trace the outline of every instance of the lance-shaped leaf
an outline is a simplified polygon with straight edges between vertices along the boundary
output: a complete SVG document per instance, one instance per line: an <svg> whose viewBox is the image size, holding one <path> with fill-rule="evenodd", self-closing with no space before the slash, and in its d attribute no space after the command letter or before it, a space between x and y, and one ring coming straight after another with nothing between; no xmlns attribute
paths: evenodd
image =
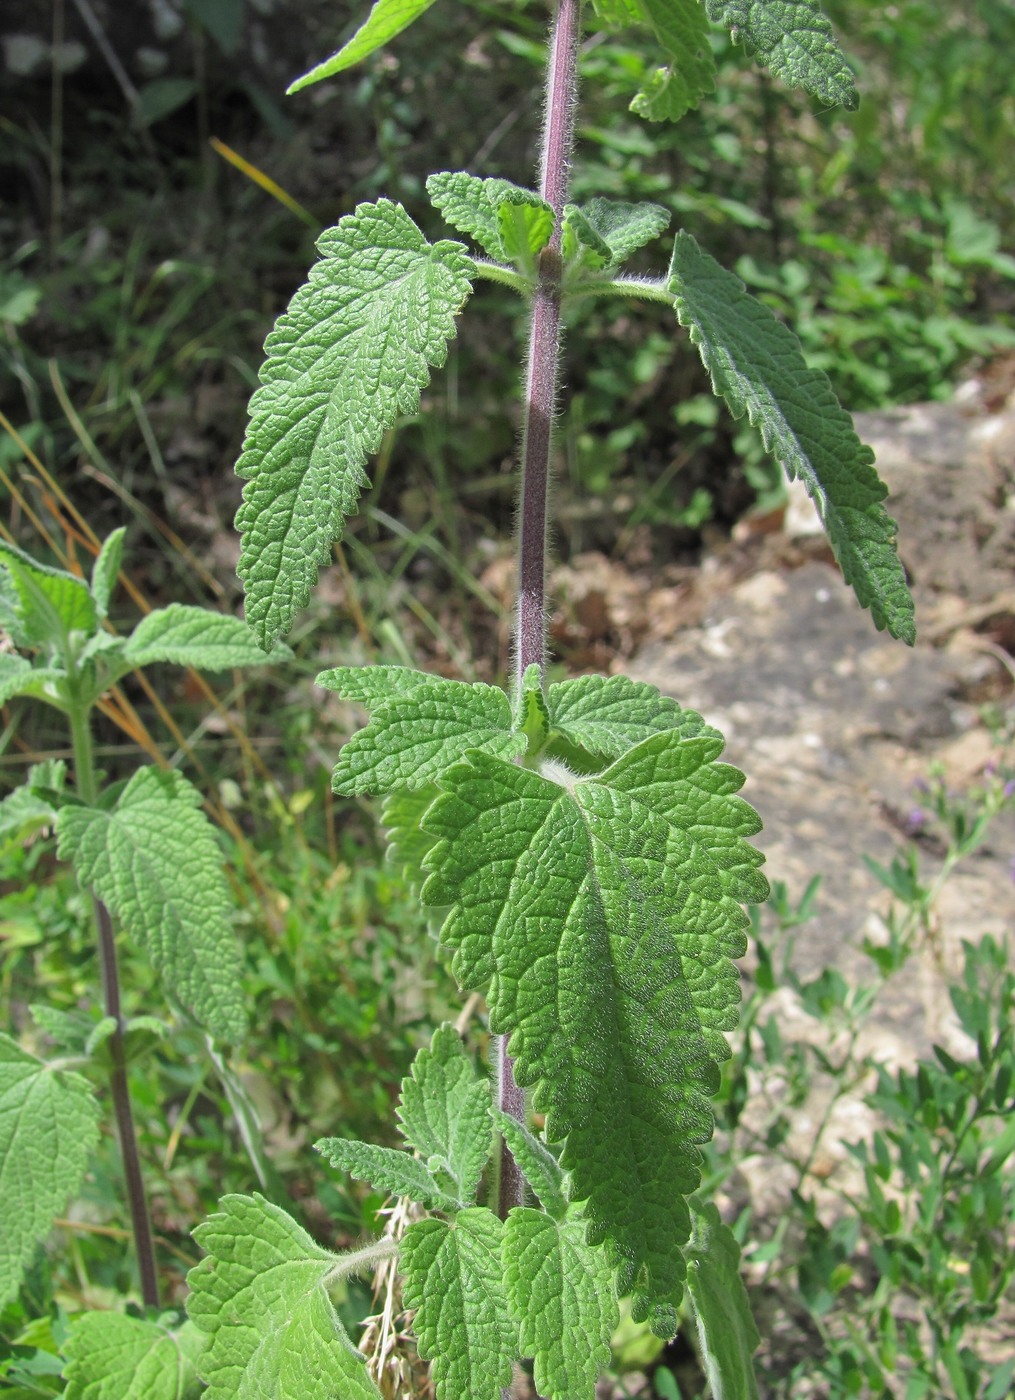
<svg viewBox="0 0 1015 1400"><path fill-rule="evenodd" d="M455 1028L444 1024L433 1034L430 1048L418 1051L409 1074L402 1082L400 1103L397 1112L404 1138L425 1160L432 1171L445 1172L455 1184L460 1204L472 1203L491 1149L492 1127L489 1115L490 1083L479 1078Z"/></svg>
<svg viewBox="0 0 1015 1400"><path fill-rule="evenodd" d="M611 1361L610 1339L620 1319L612 1280L601 1253L586 1243L584 1226L579 1219L558 1221L539 1211L523 1208L511 1210L503 1232L503 1260L510 1307L519 1324L521 1353L533 1359L536 1392L547 1400L594 1400L599 1373Z"/></svg>
<svg viewBox="0 0 1015 1400"><path fill-rule="evenodd" d="M355 65L403 31L433 4L435 0L376 0L366 20L341 50L294 81L286 91L291 94Z"/></svg>
<svg viewBox="0 0 1015 1400"><path fill-rule="evenodd" d="M217 671L263 664L291 655L288 647L278 643L268 655L256 642L244 622L237 618L196 606L174 603L146 615L126 640L123 651L123 663L127 668L141 667L157 662L166 662L212 671Z"/></svg>
<svg viewBox="0 0 1015 1400"><path fill-rule="evenodd" d="M93 632L99 626L95 605L89 587L79 578L65 571L39 563L16 547L0 540L0 567L7 572L11 584L6 594L16 616L10 620L12 637L18 645L34 646L59 643L64 636L73 631Z"/></svg>
<svg viewBox="0 0 1015 1400"><path fill-rule="evenodd" d="M425 1163L403 1150L397 1150L353 1140L326 1138L315 1143L315 1148L335 1167L387 1194L408 1198L431 1210L453 1211L459 1208L461 1202L438 1182Z"/></svg>
<svg viewBox="0 0 1015 1400"><path fill-rule="evenodd" d="M496 1108L491 1107L491 1115L496 1126L505 1140L519 1169L547 1213L555 1219L563 1219L567 1209L567 1202L564 1190L564 1174L557 1160L546 1146L516 1119Z"/></svg>
<svg viewBox="0 0 1015 1400"><path fill-rule="evenodd" d="M511 707L503 691L481 683L472 684L410 672L424 679L407 690L396 690L389 699L377 701L370 723L345 743L333 773L333 791L346 795L383 792L398 788L419 789L426 785L469 750L480 749L508 758L525 751L525 737L512 732ZM350 694L336 678L342 674L344 667L328 673L328 684L343 694ZM372 704L368 697L360 703Z"/></svg>
<svg viewBox="0 0 1015 1400"><path fill-rule="evenodd" d="M91 580L91 592L99 620L104 620L108 614L110 601L115 588L122 560L126 527L121 527L112 532L102 545L93 566Z"/></svg>
<svg viewBox="0 0 1015 1400"><path fill-rule="evenodd" d="M715 83L715 64L709 40L708 19L697 0L640 0L640 7L645 21L653 32L670 61L667 67L655 70L631 104L631 110L649 121L677 121L689 110L697 106L701 98L713 90Z"/></svg>
<svg viewBox="0 0 1015 1400"><path fill-rule="evenodd" d="M60 857L72 859L79 879L106 903L131 937L144 946L167 988L215 1036L235 1041L241 1039L246 1028L238 949L231 925L232 906L213 829L200 809L200 793L179 774L147 767L135 773L110 811L77 806L62 809L57 824Z"/></svg>
<svg viewBox="0 0 1015 1400"><path fill-rule="evenodd" d="M712 734L688 739L673 730L645 740L600 774L580 781L566 774L556 781L477 752L441 778L445 793L427 813L426 828L441 840L428 858L433 871L422 891L425 902L453 906L440 935L463 987L488 986L491 1030L508 1035L518 1083L535 1086L534 1107L546 1115L546 1139L565 1142L560 1164L571 1173L571 1200L585 1201L591 1241L606 1243L622 1292L636 1290L636 1311L670 1310L679 1298L683 1269L678 1250L690 1231L685 1196L698 1185L698 1155L692 1144L708 1139L713 1125L708 1097L718 1085L717 1061L729 1054L723 1033L735 1025L740 989L731 959L744 953L747 918L739 902L767 897L759 853L745 841L761 827L754 810L735 795L744 779L736 769L716 762L723 741Z"/></svg>
<svg viewBox="0 0 1015 1400"><path fill-rule="evenodd" d="M758 1394L752 1358L761 1340L751 1312L748 1296L739 1272L740 1250L732 1231L722 1222L715 1204L692 1200L692 1239L685 1252L687 1263L687 1284L711 1396L716 1400L757 1400Z"/></svg>
<svg viewBox="0 0 1015 1400"><path fill-rule="evenodd" d="M190 1322L175 1330L163 1324L108 1311L84 1313L73 1320L70 1336L64 1347L66 1387L64 1400L194 1400L204 1390L194 1364L203 1340Z"/></svg>
<svg viewBox="0 0 1015 1400"><path fill-rule="evenodd" d="M420 1355L431 1363L431 1374L439 1400L501 1400L501 1390L511 1384L512 1364L518 1353L518 1329L511 1319L501 1261L502 1222L486 1208L473 1208L460 1212L451 1222L430 1218L410 1225L402 1242L400 1260L404 1305L416 1313L413 1325Z"/></svg>
<svg viewBox="0 0 1015 1400"><path fill-rule="evenodd" d="M859 101L852 72L833 36L831 25L820 9L817 0L703 0L709 20L728 28L735 42L740 42L775 74L790 84L799 86L826 102L855 109Z"/></svg>
<svg viewBox="0 0 1015 1400"><path fill-rule="evenodd" d="M80 1186L91 1152L97 1142L100 1109L87 1082L78 1075L55 1070L25 1052L10 1037L0 1034L0 1310L16 1296L23 1272L51 1224Z"/></svg>
<svg viewBox="0 0 1015 1400"><path fill-rule="evenodd" d="M684 709L672 698L661 695L655 687L623 676L606 677L591 675L551 685L547 697L551 731L587 751L612 759L617 758L643 740L657 733L675 731L686 739L700 736L719 737L697 712Z"/></svg>
<svg viewBox="0 0 1015 1400"><path fill-rule="evenodd" d="M246 618L265 648L290 625L295 612L306 603L319 566L324 564L367 479L362 467L400 415L415 414L432 366L443 365L457 314L470 293L470 261L461 245L444 241L431 246L400 205L382 200L359 207L317 241L321 257L266 340L260 387L250 401L251 421L236 472L248 479L236 524L243 534L238 572L246 585Z"/></svg>
<svg viewBox="0 0 1015 1400"><path fill-rule="evenodd" d="M370 1400L381 1400L362 1359L351 1343L326 1289L330 1277L342 1272L343 1259L323 1249L284 1211L257 1194L250 1196L233 1195L222 1198L219 1211L193 1231L196 1240L209 1256L188 1274L187 1314L209 1340L198 1364L207 1386L206 1400Z"/></svg>
<svg viewBox="0 0 1015 1400"><path fill-rule="evenodd" d="M896 525L881 504L888 492L875 471L873 452L858 439L849 414L840 406L824 373L807 367L798 340L765 305L746 292L742 282L699 248L692 236L682 232L676 237L669 281L680 323L688 328L712 380L714 392L724 398L735 418L747 411L751 423L760 428L766 446L782 464L790 478L800 477L817 508L846 582L852 586L861 605L870 609L876 626L912 644L915 639L913 603L896 549Z"/></svg>
<svg viewBox="0 0 1015 1400"><path fill-rule="evenodd" d="M463 172L441 172L427 178L427 191L432 203L452 227L471 236L493 259L530 265L534 257L548 242L554 227L553 207L537 193L498 178L482 179Z"/></svg>

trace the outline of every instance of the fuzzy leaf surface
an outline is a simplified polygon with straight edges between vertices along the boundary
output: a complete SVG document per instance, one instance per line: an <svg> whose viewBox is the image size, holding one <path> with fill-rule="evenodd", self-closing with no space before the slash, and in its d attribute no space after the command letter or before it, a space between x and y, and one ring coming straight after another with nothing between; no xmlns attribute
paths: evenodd
<svg viewBox="0 0 1015 1400"><path fill-rule="evenodd" d="M547 701L552 729L582 748L609 758L618 758L641 741L658 733L674 730L686 739L706 735L718 739L718 732L707 725L697 712L683 709L675 700L661 695L656 687L621 676L606 677L589 675L549 686Z"/></svg>
<svg viewBox="0 0 1015 1400"><path fill-rule="evenodd" d="M709 40L708 20L698 0L640 0L642 15L670 61L667 67L655 70L631 104L631 110L649 121L677 121L689 110L697 106L702 97L715 89L715 63Z"/></svg>
<svg viewBox="0 0 1015 1400"><path fill-rule="evenodd" d="M506 261L507 255L502 243L497 212L487 196L485 180L464 172L441 172L427 177L426 188L430 201L452 227L470 237L492 258L499 261Z"/></svg>
<svg viewBox="0 0 1015 1400"><path fill-rule="evenodd" d="M0 539L0 567L7 572L10 582L7 594L15 613L11 630L13 638L18 645L33 646L58 643L64 634L74 631L92 633L99 626L95 605L89 587L79 578L67 572L38 562L16 547Z"/></svg>
<svg viewBox="0 0 1015 1400"><path fill-rule="evenodd" d="M381 825L386 831L388 859L413 890L418 892L424 878L424 861L434 843L434 838L422 829L422 818L437 794L436 786L431 785L415 791L404 790L391 794L385 801L381 815Z"/></svg>
<svg viewBox="0 0 1015 1400"><path fill-rule="evenodd" d="M76 1074L52 1070L44 1063L23 1051L12 1038L0 1033L0 1310L16 1296L25 1267L29 1264L39 1242L48 1234L53 1218L60 1213L81 1185L91 1152L97 1143L100 1108L87 1082Z"/></svg>
<svg viewBox="0 0 1015 1400"><path fill-rule="evenodd" d="M31 766L24 783L0 800L0 843L24 841L42 829L54 826L59 810L55 804L63 790L66 776L66 764L59 760L48 760Z"/></svg>
<svg viewBox="0 0 1015 1400"><path fill-rule="evenodd" d="M728 28L735 42L740 42L774 73L789 84L799 86L828 103L855 109L859 102L853 74L833 36L831 25L820 9L817 0L703 0L709 20Z"/></svg>
<svg viewBox="0 0 1015 1400"><path fill-rule="evenodd" d="M110 601L117 582L122 560L126 527L120 527L112 532L103 543L93 565L91 580L91 592L99 620L104 620L108 615Z"/></svg>
<svg viewBox="0 0 1015 1400"><path fill-rule="evenodd" d="M64 673L53 668L34 667L28 659L12 653L0 653L0 704L5 704L17 695L38 696L46 686L61 679Z"/></svg>
<svg viewBox="0 0 1015 1400"><path fill-rule="evenodd" d="M428 675L424 683L379 704L368 725L344 744L333 773L333 791L346 795L384 792L399 788L417 789L425 786L465 753L476 748L509 758L525 750L525 737L512 732L511 707L503 690L480 683L470 684Z"/></svg>
<svg viewBox="0 0 1015 1400"><path fill-rule="evenodd" d="M723 1032L735 1026L740 987L731 961L745 950L743 900L761 901L768 887L757 868L763 857L745 841L761 827L754 811L736 795L744 775L717 760L723 741L712 734L688 739L673 730L644 740L599 775L560 783L478 752L442 777L443 794L426 815L426 828L437 838L423 901L453 907L440 934L462 987L488 987L491 1031L509 1035L518 1083L535 1086L534 1109L546 1114L546 1139L565 1142L560 1164L571 1173L571 1200L585 1202L591 1242L606 1242L623 1293L635 1289L639 1313L672 1308L682 1291L679 1249L691 1228L684 1197L698 1185L698 1156L692 1144L707 1139L713 1126L708 1097L718 1085L717 1061L729 1055Z"/></svg>
<svg viewBox="0 0 1015 1400"><path fill-rule="evenodd" d="M194 1400L204 1390L193 1362L201 1341L190 1322L173 1331L158 1323L108 1311L86 1312L73 1321L70 1337L62 1352L68 1363L63 1370L68 1383L64 1400Z"/></svg>
<svg viewBox="0 0 1015 1400"><path fill-rule="evenodd" d="M249 427L236 472L248 479L236 524L243 534L239 571L247 592L247 619L264 649L290 626L295 612L306 603L315 580L367 480L363 465L399 416L415 413L432 367L443 365L457 315L470 293L470 262L462 245L444 241L431 246L400 205L384 200L361 205L318 239L321 257L267 338L260 387L251 398Z"/></svg>
<svg viewBox="0 0 1015 1400"><path fill-rule="evenodd" d="M692 1239L685 1253L687 1261L687 1284L698 1333L702 1356L713 1400L757 1400L758 1394L752 1359L760 1340L740 1272L740 1250L732 1231L723 1223L715 1204L692 1201Z"/></svg>
<svg viewBox="0 0 1015 1400"><path fill-rule="evenodd" d="M324 1138L315 1143L315 1148L337 1169L343 1171L385 1193L410 1199L429 1209L443 1211L458 1209L459 1201L442 1188L424 1163L407 1152L364 1142L335 1138Z"/></svg>
<svg viewBox="0 0 1015 1400"><path fill-rule="evenodd" d="M324 1284L340 1258L323 1249L285 1212L257 1194L224 1196L219 1211L195 1229L194 1237L209 1256L189 1273L188 1315L209 1341L199 1363L209 1400L381 1400L359 1353L352 1346Z"/></svg>
<svg viewBox="0 0 1015 1400"><path fill-rule="evenodd" d="M502 1222L486 1208L473 1208L460 1212L451 1223L431 1218L410 1224L402 1243L400 1261L405 1306L416 1311L413 1327L420 1355L431 1363L431 1374L439 1400L501 1400L501 1390L511 1384L513 1360L518 1356L517 1327L511 1319L501 1261Z"/></svg>
<svg viewBox="0 0 1015 1400"><path fill-rule="evenodd" d="M496 178L483 181L487 199L495 211L501 244L508 258L515 262L528 263L548 243L554 227L554 212L552 206L536 192L517 186L506 180Z"/></svg>
<svg viewBox="0 0 1015 1400"><path fill-rule="evenodd" d="M882 505L888 491L874 470L874 453L857 438L850 415L839 405L825 373L807 368L798 340L765 305L746 292L743 283L700 249L692 237L681 231L676 238L669 282L680 323L687 327L711 377L714 393L724 398L734 418L746 413L791 479L799 476L815 503L846 582L852 586L861 605L870 609L876 626L911 644L915 639L914 608L896 546L896 525Z"/></svg>
<svg viewBox="0 0 1015 1400"><path fill-rule="evenodd" d="M537 1210L512 1209L505 1224L503 1242L505 1276L511 1309L520 1324L521 1354L533 1359L536 1391L547 1400L595 1400L596 1382L611 1356L610 1339L620 1319L612 1280L601 1253L587 1245L584 1224L579 1220L557 1221Z"/></svg>
<svg viewBox="0 0 1015 1400"><path fill-rule="evenodd" d="M294 81L286 91L291 94L344 70L363 60L409 26L433 4L435 0L377 0L366 20L341 50Z"/></svg>
<svg viewBox="0 0 1015 1400"><path fill-rule="evenodd" d="M495 1125L504 1138L518 1167L549 1216L557 1220L562 1220L568 1208L564 1189L564 1175L557 1160L543 1142L513 1117L492 1106L490 1110Z"/></svg>
<svg viewBox="0 0 1015 1400"><path fill-rule="evenodd" d="M429 1049L424 1048L416 1054L409 1076L402 1080L400 1103L397 1112L403 1137L432 1167L446 1173L456 1184L459 1204L472 1203L491 1149L492 1127L489 1115L490 1084L478 1076L454 1026L444 1024L434 1033Z"/></svg>
<svg viewBox="0 0 1015 1400"><path fill-rule="evenodd" d="M142 619L126 641L123 652L123 662L131 667L141 667L157 662L166 662L212 671L218 671L264 664L291 655L288 647L277 643L269 654L257 644L246 624L240 619L197 606L173 603L164 608L153 610Z"/></svg>
<svg viewBox="0 0 1015 1400"><path fill-rule="evenodd" d="M314 684L334 691L347 701L361 705L368 710L374 710L387 701L413 692L430 683L433 677L428 673L401 665L375 665L360 667L336 667L318 674Z"/></svg>
<svg viewBox="0 0 1015 1400"><path fill-rule="evenodd" d="M60 858L72 858L79 880L98 894L133 939L145 948L168 989L213 1035L235 1042L244 1037L246 1022L238 947L231 926L232 906L213 829L201 810L200 793L179 774L148 767L135 773L111 810L80 807L63 807L57 822Z"/></svg>

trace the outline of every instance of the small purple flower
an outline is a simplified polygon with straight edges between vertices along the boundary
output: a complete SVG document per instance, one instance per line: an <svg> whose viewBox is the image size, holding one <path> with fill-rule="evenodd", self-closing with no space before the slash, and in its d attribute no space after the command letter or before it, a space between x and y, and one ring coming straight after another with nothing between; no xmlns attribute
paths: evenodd
<svg viewBox="0 0 1015 1400"><path fill-rule="evenodd" d="M922 830L928 820L927 814L920 807L914 807L909 812L906 819L906 829L909 834L915 834Z"/></svg>
<svg viewBox="0 0 1015 1400"><path fill-rule="evenodd" d="M1015 792L1015 779L1010 779L1005 783L1002 796L1006 799L1012 797Z"/></svg>

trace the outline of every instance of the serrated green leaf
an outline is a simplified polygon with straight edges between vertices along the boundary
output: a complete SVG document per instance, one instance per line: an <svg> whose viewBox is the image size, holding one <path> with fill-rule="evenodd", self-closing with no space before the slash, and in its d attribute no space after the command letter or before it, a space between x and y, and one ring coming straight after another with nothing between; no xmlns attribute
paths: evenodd
<svg viewBox="0 0 1015 1400"><path fill-rule="evenodd" d="M443 1025L434 1033L429 1049L424 1048L416 1054L409 1076L402 1080L400 1102L397 1112L403 1137L432 1167L444 1171L456 1185L459 1205L472 1203L491 1150L492 1128L489 1116L490 1084L479 1078L457 1032L452 1025Z"/></svg>
<svg viewBox="0 0 1015 1400"><path fill-rule="evenodd" d="M568 1208L564 1189L564 1175L557 1160L545 1145L523 1125L511 1116L492 1106L490 1110L495 1125L504 1138L519 1169L547 1213L555 1219L562 1220Z"/></svg>
<svg viewBox="0 0 1015 1400"><path fill-rule="evenodd" d="M35 1024L49 1036L64 1054L83 1055L88 1038L97 1025L96 1017L82 1010L64 1011L45 1004L31 1004L29 1009Z"/></svg>
<svg viewBox="0 0 1015 1400"><path fill-rule="evenodd" d="M53 1218L62 1211L81 1184L91 1152L97 1143L100 1109L87 1082L78 1075L54 1070L24 1051L9 1037L0 1033L0 1310L16 1296L23 1273L41 1240L48 1234Z"/></svg>
<svg viewBox="0 0 1015 1400"><path fill-rule="evenodd" d="M701 98L715 89L715 64L710 43L707 17L697 0L640 0L641 14L670 61L666 68L655 70L631 103L631 111L650 121L676 121L700 103Z"/></svg>
<svg viewBox="0 0 1015 1400"><path fill-rule="evenodd" d="M424 683L381 702L368 725L345 743L333 771L333 791L345 795L386 792L398 788L417 789L429 785L437 776L469 750L478 749L509 758L525 750L525 737L513 732L510 705L504 693L495 687L428 676Z"/></svg>
<svg viewBox="0 0 1015 1400"><path fill-rule="evenodd" d="M703 0L709 20L728 28L735 42L740 42L776 75L826 101L854 110L859 102L853 74L835 40L830 23L820 10L817 0Z"/></svg>
<svg viewBox="0 0 1015 1400"><path fill-rule="evenodd" d="M73 1320L69 1338L64 1347L66 1387L64 1400L193 1400L203 1389L192 1359L195 1348L192 1323L176 1331L159 1323L107 1311L86 1313Z"/></svg>
<svg viewBox="0 0 1015 1400"><path fill-rule="evenodd" d="M198 1366L207 1385L206 1400L369 1400L381 1400L359 1353L353 1348L327 1291L327 1281L341 1259L318 1246L286 1212L256 1194L225 1196L219 1210L193 1232L196 1240L209 1256L188 1274L188 1315L209 1340Z"/></svg>
<svg viewBox="0 0 1015 1400"><path fill-rule="evenodd" d="M10 632L17 645L31 646L59 644L65 635L73 631L93 632L99 624L91 592L82 580L67 572L38 562L16 547L0 539L0 566L8 575L12 586L7 598L13 598L17 622Z"/></svg>
<svg viewBox="0 0 1015 1400"><path fill-rule="evenodd" d="M55 804L63 790L66 776L66 764L62 761L48 760L30 767L23 784L5 796L0 803L0 842L24 842L40 831L55 824L58 808Z"/></svg>
<svg viewBox="0 0 1015 1400"><path fill-rule="evenodd" d="M461 245L444 241L431 246L400 205L384 200L360 206L317 241L322 256L267 338L260 386L250 402L251 419L237 472L248 479L236 524L243 534L239 571L247 591L247 619L264 648L289 627L295 612L307 602L312 585L366 482L364 463L399 416L416 413L431 367L443 365L457 314L470 294L470 261Z"/></svg>
<svg viewBox="0 0 1015 1400"><path fill-rule="evenodd" d="M412 693L436 679L426 672L399 665L373 665L360 667L337 667L319 673L314 681L316 685L334 691L347 701L361 705L369 711L375 709L388 700Z"/></svg>
<svg viewBox="0 0 1015 1400"><path fill-rule="evenodd" d="M601 1254L586 1243L584 1226L579 1220L557 1221L537 1210L512 1209L505 1224L502 1248L505 1276L510 1306L520 1325L521 1353L533 1359L536 1392L547 1400L595 1400L596 1382L611 1357L610 1341L620 1317L611 1279Z"/></svg>
<svg viewBox="0 0 1015 1400"><path fill-rule="evenodd" d="M613 258L609 244L602 238L585 215L580 206L569 204L564 207L563 218L562 252L565 259L570 261L581 251L583 265L598 268L604 268L611 265Z"/></svg>
<svg viewBox="0 0 1015 1400"><path fill-rule="evenodd" d="M744 776L717 760L723 742L712 734L686 739L675 730L644 740L597 777L556 781L477 752L442 777L443 794L427 813L426 828L437 838L423 901L452 907L441 934L462 987L488 987L491 1031L509 1036L518 1084L535 1086L534 1108L546 1114L546 1139L565 1142L560 1164L571 1173L571 1200L586 1201L591 1242L605 1242L623 1293L636 1289L639 1312L679 1300L682 1272L679 1249L690 1229L684 1197L698 1185L698 1156L692 1144L708 1139L713 1125L708 1098L718 1084L717 1061L729 1055L723 1033L735 1026L740 989L731 959L744 953L747 918L739 902L765 900L768 886L757 868L763 857L745 841L761 827L754 811L736 795Z"/></svg>
<svg viewBox="0 0 1015 1400"><path fill-rule="evenodd" d="M686 1251L688 1290L697 1327L702 1358L714 1400L757 1400L758 1394L752 1359L760 1341L739 1269L740 1249L731 1231L723 1222L715 1205L692 1200L692 1238Z"/></svg>
<svg viewBox="0 0 1015 1400"><path fill-rule="evenodd" d="M376 0L365 22L341 50L294 81L286 90L289 95L357 64L408 27L433 4L435 0Z"/></svg>
<svg viewBox="0 0 1015 1400"><path fill-rule="evenodd" d="M675 731L685 738L707 737L719 739L718 732L706 724L697 712L684 709L672 698L661 695L656 687L621 676L588 675L550 686L547 699L551 729L572 743L594 753L614 760L653 734Z"/></svg>
<svg viewBox="0 0 1015 1400"><path fill-rule="evenodd" d="M200 809L201 794L179 774L145 767L134 774L111 810L68 806L59 813L57 824L60 858L72 858L78 878L105 902L130 935L145 948L168 989L214 1035L237 1042L245 1034L246 1018L240 980L240 956L231 926L232 906L213 829Z"/></svg>
<svg viewBox="0 0 1015 1400"><path fill-rule="evenodd" d="M431 202L450 226L472 238L493 259L504 262L508 257L501 240L497 211L487 198L485 180L464 172L441 172L429 176L425 184Z"/></svg>
<svg viewBox="0 0 1015 1400"><path fill-rule="evenodd" d="M91 592L97 615L100 620L105 620L108 615L109 605L116 584L122 561L126 527L120 527L111 533L103 543L93 565L91 579Z"/></svg>
<svg viewBox="0 0 1015 1400"><path fill-rule="evenodd" d="M269 653L257 644L246 624L241 619L197 606L172 603L166 607L152 611L141 620L127 639L123 651L123 663L131 668L144 666L157 662L165 662L212 671L268 664L292 655L289 648L277 642Z"/></svg>
<svg viewBox="0 0 1015 1400"><path fill-rule="evenodd" d="M422 829L422 818L437 794L437 786L431 785L412 792L403 790L392 794L386 799L381 814L381 824L386 833L388 858L401 877L407 881L411 889L418 892L424 878L424 862L434 843L434 838Z"/></svg>
<svg viewBox="0 0 1015 1400"><path fill-rule="evenodd" d="M690 234L677 234L669 280L680 323L688 328L712 380L715 394L724 398L735 418L747 411L750 421L760 428L766 446L782 464L790 478L800 477L815 503L846 582L852 586L861 605L870 609L876 626L911 644L916 640L913 603L896 549L896 525L881 505L888 492L875 471L873 452L858 439L848 413L838 403L825 373L807 368L798 340L765 305L746 292L742 282L700 249Z"/></svg>
<svg viewBox="0 0 1015 1400"><path fill-rule="evenodd" d="M513 1359L518 1355L517 1330L510 1316L501 1262L502 1223L489 1209L473 1208L460 1212L451 1223L431 1218L410 1225L402 1242L400 1261L404 1305L416 1312L413 1327L421 1357L431 1363L431 1374L439 1400L501 1400L501 1390L511 1384Z"/></svg>
<svg viewBox="0 0 1015 1400"><path fill-rule="evenodd" d="M431 1210L455 1211L461 1203L441 1187L425 1164L407 1152L340 1138L324 1138L315 1143L315 1148L335 1167L387 1194L408 1198Z"/></svg>

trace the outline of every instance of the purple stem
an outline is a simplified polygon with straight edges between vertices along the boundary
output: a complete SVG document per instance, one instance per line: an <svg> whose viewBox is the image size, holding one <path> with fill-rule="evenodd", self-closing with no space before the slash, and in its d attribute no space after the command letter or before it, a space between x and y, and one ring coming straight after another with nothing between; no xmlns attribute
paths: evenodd
<svg viewBox="0 0 1015 1400"><path fill-rule="evenodd" d="M537 284L532 301L524 409L519 527L519 586L516 621L516 666L519 683L529 665L545 666L545 560L550 451L559 376L562 262L561 258L562 214L567 198L577 96L577 64L580 36L580 0L559 0L550 39L540 185L540 193L555 210L555 229L548 245L540 254ZM525 1095L516 1083L504 1036L497 1045L498 1101L501 1110L525 1123ZM498 1209L502 1218L524 1201L524 1181L505 1142L501 1144Z"/></svg>

